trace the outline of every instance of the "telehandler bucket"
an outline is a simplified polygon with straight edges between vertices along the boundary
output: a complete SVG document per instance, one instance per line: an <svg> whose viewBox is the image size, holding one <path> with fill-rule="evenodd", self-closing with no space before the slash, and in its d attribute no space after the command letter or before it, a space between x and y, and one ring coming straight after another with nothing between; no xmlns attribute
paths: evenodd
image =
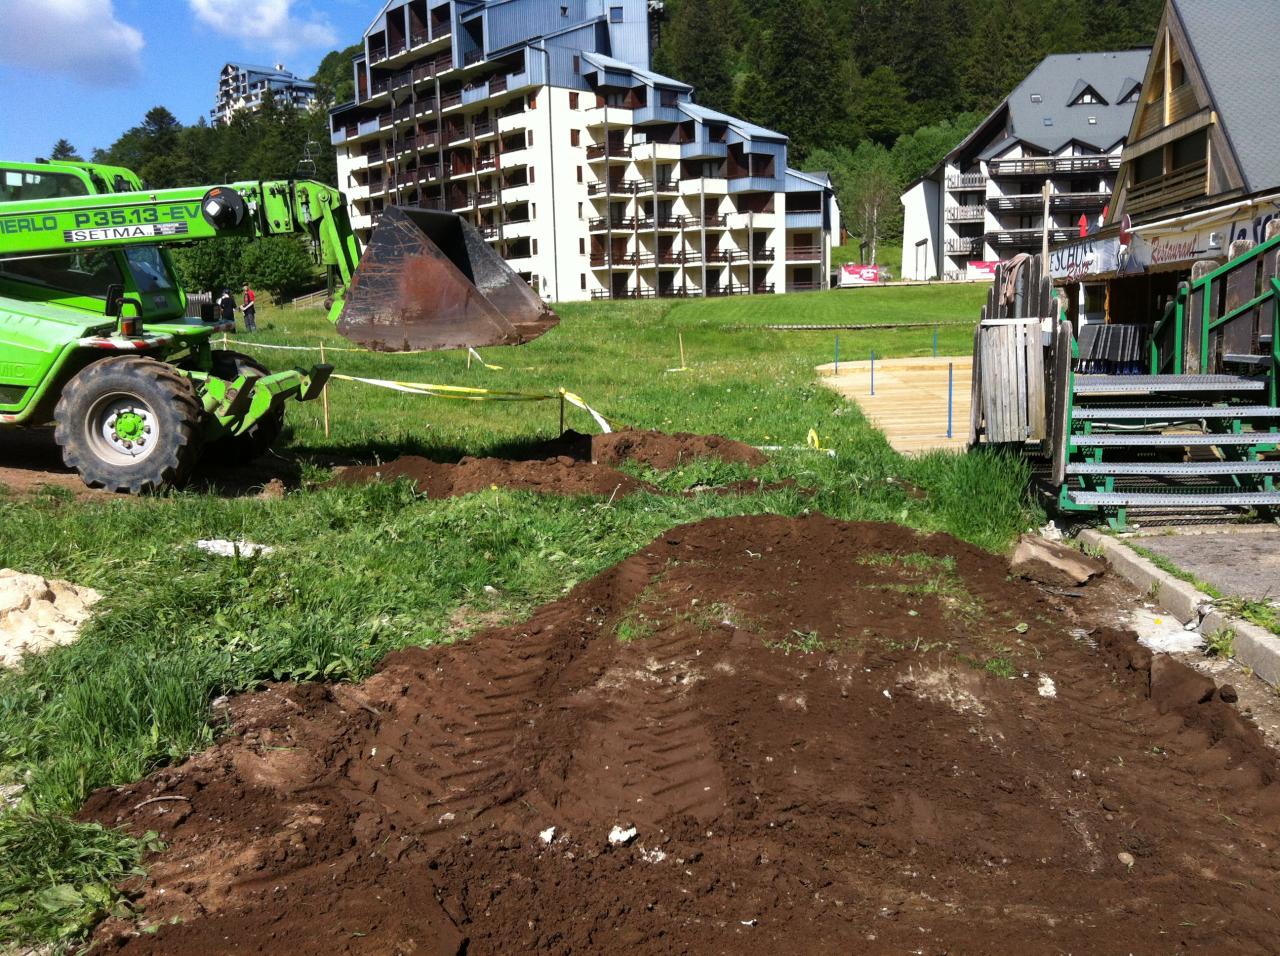
<svg viewBox="0 0 1280 956"><path fill-rule="evenodd" d="M343 336L365 347L385 351L435 350L525 343L554 327L560 320L488 244L471 224L451 213L403 207L388 207L382 214L348 288L337 328Z"/></svg>

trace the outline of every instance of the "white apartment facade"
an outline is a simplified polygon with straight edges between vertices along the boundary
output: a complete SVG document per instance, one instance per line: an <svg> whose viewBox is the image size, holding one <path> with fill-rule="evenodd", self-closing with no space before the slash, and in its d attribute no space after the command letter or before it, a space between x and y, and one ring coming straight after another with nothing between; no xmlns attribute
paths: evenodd
<svg viewBox="0 0 1280 956"><path fill-rule="evenodd" d="M1137 102L1150 50L1142 49L1121 52L1054 55L1046 58L977 129L902 195L904 214L902 278L959 280L987 277L991 265L1020 253L1040 251L1046 226L1044 189L1048 187L1050 245L1099 228L1112 194L1126 136Z"/></svg>
<svg viewBox="0 0 1280 956"><path fill-rule="evenodd" d="M531 0L452 0L387 3L365 36L365 52L355 61L357 100L331 112L340 186L348 195L354 228L366 239L387 204L447 209L468 218L540 295L550 301L776 293L826 287L831 265L831 236L839 233L839 212L829 178L786 168L786 137L696 105L691 87L634 64L649 61L648 0L547 5Z"/></svg>

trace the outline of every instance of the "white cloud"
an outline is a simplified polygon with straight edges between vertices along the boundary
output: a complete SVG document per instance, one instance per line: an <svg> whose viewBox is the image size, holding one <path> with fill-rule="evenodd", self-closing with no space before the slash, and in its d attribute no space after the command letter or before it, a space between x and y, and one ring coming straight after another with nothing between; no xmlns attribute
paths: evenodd
<svg viewBox="0 0 1280 956"><path fill-rule="evenodd" d="M0 32L0 62L44 73L67 74L87 85L126 85L139 77L142 69L141 55L145 42L141 32L117 19L112 0L47 0L37 3L0 1L0 10L3 14L3 28Z"/></svg>
<svg viewBox="0 0 1280 956"><path fill-rule="evenodd" d="M338 37L325 19L294 12L294 0L188 0L197 19L222 34L238 39L247 46L264 47L280 53L291 53L304 49L333 47Z"/></svg>

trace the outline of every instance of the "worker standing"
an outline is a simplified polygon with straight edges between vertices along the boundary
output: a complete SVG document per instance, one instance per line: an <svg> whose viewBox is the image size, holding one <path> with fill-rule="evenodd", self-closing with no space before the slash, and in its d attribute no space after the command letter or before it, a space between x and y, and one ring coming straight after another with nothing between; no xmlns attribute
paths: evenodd
<svg viewBox="0 0 1280 956"><path fill-rule="evenodd" d="M243 288L243 310L246 332L256 332L256 295L247 283Z"/></svg>
<svg viewBox="0 0 1280 956"><path fill-rule="evenodd" d="M217 303L220 318L223 323L230 323L234 329L235 317L235 313L237 309L234 297L230 293L229 289L224 289Z"/></svg>

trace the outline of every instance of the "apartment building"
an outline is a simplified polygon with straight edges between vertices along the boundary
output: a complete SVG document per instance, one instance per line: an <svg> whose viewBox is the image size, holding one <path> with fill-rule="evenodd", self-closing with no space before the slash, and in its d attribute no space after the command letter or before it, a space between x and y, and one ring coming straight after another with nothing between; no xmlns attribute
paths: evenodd
<svg viewBox="0 0 1280 956"><path fill-rule="evenodd" d="M828 177L788 169L786 136L698 106L692 87L650 71L650 0L580 0L558 4L529 0L393 0L379 12L354 63L356 100L332 110L332 141L338 152L339 181L351 204L353 226L365 238L387 204L447 209L465 217L548 301L778 293L827 286L833 234L839 231L839 212Z"/></svg>
<svg viewBox="0 0 1280 956"><path fill-rule="evenodd" d="M307 109L316 99L316 85L294 75L279 64L269 67L235 63L227 63L221 71L215 106L210 112L211 121L216 125L229 123L234 115L241 110L255 111L261 107L264 95L269 90L278 102L291 104L300 109Z"/></svg>
<svg viewBox="0 0 1280 956"><path fill-rule="evenodd" d="M1050 55L955 149L904 193L903 279L963 279L987 275L994 263L1041 248L1045 226L1045 185L1049 190L1048 231L1051 245L1098 228L1109 201L1150 55L1149 48L1130 51Z"/></svg>

